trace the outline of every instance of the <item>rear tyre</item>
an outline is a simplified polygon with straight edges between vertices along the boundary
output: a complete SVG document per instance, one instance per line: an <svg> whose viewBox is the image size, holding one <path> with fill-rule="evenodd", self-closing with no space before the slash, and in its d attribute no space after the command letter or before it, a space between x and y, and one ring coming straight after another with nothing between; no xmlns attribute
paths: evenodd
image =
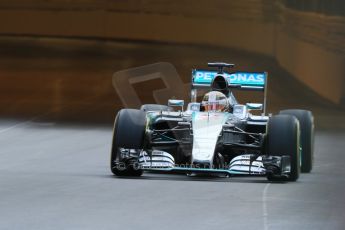
<svg viewBox="0 0 345 230"><path fill-rule="evenodd" d="M166 105L154 104L145 104L141 106L140 110L145 111L143 112L154 111L172 111L174 110L170 107Z"/></svg>
<svg viewBox="0 0 345 230"><path fill-rule="evenodd" d="M114 125L112 146L111 150L111 154L110 165L112 173L118 176L141 176L143 172L138 166L137 161L137 156L132 156L136 154L138 155L140 150L144 148L144 143L146 123L146 116L145 112L139 110L133 109L121 109L118 113L115 119ZM123 152L126 152L126 157L123 156Z"/></svg>
<svg viewBox="0 0 345 230"><path fill-rule="evenodd" d="M289 109L291 110L286 110L280 111L280 114L286 114L295 116L299 121L300 125L301 137L301 145L302 149L301 156L301 172L305 173L309 173L312 169L314 154L314 120L313 115L311 111L294 109Z"/></svg>
<svg viewBox="0 0 345 230"><path fill-rule="evenodd" d="M270 118L268 122L267 129L267 154L274 156L280 156L285 155L290 156L291 170L290 174L288 178L281 177L277 177L273 175L267 175L268 180L275 181L295 181L298 179L300 172L300 162L299 129L299 125L298 121L295 117L288 115L277 115Z"/></svg>

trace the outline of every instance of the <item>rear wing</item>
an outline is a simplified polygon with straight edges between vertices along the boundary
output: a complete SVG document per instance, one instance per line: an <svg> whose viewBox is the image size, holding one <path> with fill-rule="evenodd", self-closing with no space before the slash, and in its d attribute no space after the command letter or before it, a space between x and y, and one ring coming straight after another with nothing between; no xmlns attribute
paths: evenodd
<svg viewBox="0 0 345 230"><path fill-rule="evenodd" d="M229 73L225 72L221 74L227 79L230 88L234 88L246 90L255 90L264 91L266 87L267 79L267 72L235 72ZM212 82L214 78L218 73L217 71L207 70L198 70L194 69L192 72L192 85L194 88L203 87L210 87Z"/></svg>
<svg viewBox="0 0 345 230"><path fill-rule="evenodd" d="M267 112L266 111L266 99L267 77L267 72L230 72L232 73L227 72L219 73L218 71L210 70L204 70L192 69L192 81L191 88L192 86L191 96L192 102L196 102L197 92L197 88L207 88L211 87L211 83L216 76L220 74L224 76L228 82L228 88L234 88L240 90L258 91L262 91L264 94L263 109L263 113Z"/></svg>

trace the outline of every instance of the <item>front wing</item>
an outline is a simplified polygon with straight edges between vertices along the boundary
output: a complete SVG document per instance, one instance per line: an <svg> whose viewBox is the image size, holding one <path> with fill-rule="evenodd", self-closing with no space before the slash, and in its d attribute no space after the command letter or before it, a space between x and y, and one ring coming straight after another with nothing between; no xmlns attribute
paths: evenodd
<svg viewBox="0 0 345 230"><path fill-rule="evenodd" d="M192 173L201 174L217 174L240 175L263 175L272 174L284 177L288 177L290 173L290 156L268 156L264 155L260 156L247 154L238 156L232 159L228 165L226 165L222 168L204 168L197 165L192 165L188 164L184 165L176 165L173 156L166 152L154 150L150 154L144 151L140 154L139 161L139 167L145 171L164 172L169 172L184 173L188 174Z"/></svg>

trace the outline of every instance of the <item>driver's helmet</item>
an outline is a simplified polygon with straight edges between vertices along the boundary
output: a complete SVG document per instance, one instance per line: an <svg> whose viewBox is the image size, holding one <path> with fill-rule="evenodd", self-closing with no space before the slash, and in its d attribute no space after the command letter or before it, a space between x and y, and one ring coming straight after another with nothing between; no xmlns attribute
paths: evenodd
<svg viewBox="0 0 345 230"><path fill-rule="evenodd" d="M229 107L230 107L228 99L224 94L218 91L213 91L206 93L203 98L201 105L204 111L222 112L229 111Z"/></svg>

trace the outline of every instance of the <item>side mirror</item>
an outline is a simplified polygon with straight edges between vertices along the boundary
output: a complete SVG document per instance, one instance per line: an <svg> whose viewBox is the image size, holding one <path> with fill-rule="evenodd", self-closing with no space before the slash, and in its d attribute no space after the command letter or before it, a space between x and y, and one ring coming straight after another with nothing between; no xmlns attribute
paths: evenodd
<svg viewBox="0 0 345 230"><path fill-rule="evenodd" d="M183 112L184 100L169 99L168 102L168 106L173 107L181 107Z"/></svg>
<svg viewBox="0 0 345 230"><path fill-rule="evenodd" d="M187 107L187 110L190 111L194 111L199 112L201 107L201 103L199 103L193 102L195 103L191 102L193 103L189 103Z"/></svg>
<svg viewBox="0 0 345 230"><path fill-rule="evenodd" d="M247 107L243 105L237 104L239 105L234 105L233 110L233 114L237 117L241 119L245 119L246 118L248 114L247 113Z"/></svg>
<svg viewBox="0 0 345 230"><path fill-rule="evenodd" d="M263 104L259 103L246 103L246 106L248 110L262 110L263 108Z"/></svg>

